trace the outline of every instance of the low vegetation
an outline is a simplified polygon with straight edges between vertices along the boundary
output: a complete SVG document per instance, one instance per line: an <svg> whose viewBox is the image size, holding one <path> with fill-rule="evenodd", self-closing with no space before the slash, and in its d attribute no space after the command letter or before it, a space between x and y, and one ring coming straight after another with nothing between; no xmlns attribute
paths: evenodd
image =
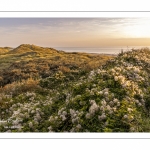
<svg viewBox="0 0 150 150"><path fill-rule="evenodd" d="M24 44L1 55L0 64L0 82L1 86L0 91L0 114L1 112L0 129L1 132L149 132L150 130L149 124L150 120L150 68L150 50L146 48L138 50L131 50L124 53L120 53L117 57L106 55L79 53L67 53L50 48L44 48L32 45L26 45Z"/></svg>

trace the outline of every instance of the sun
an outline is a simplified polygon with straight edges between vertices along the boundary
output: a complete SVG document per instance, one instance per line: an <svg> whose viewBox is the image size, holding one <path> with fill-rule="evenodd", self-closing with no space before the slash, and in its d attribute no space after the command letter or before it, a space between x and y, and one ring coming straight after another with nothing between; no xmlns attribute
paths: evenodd
<svg viewBox="0 0 150 150"><path fill-rule="evenodd" d="M125 36L125 37L134 38L150 38L150 20L148 19L149 20L144 19L143 21L143 19L139 19L136 23L132 24L128 24L128 25L123 27L123 32Z"/></svg>
<svg viewBox="0 0 150 150"><path fill-rule="evenodd" d="M139 38L150 37L150 31L148 30L150 30L147 26L143 25L145 26L131 26L126 28L125 31L125 35L131 38Z"/></svg>

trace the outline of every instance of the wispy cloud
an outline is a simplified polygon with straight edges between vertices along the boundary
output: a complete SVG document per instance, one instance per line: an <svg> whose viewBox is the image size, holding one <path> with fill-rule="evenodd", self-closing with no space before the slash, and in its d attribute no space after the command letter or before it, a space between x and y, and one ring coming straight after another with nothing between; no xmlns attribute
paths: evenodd
<svg viewBox="0 0 150 150"><path fill-rule="evenodd" d="M89 40L91 42L87 44L91 45L97 41L97 45L102 43L102 39L108 39L114 41L113 39L126 38L150 38L150 18L0 18L0 39L1 37L0 45L16 45L28 42L30 43L50 45L62 46L67 44L67 42L73 44L73 46L78 45L80 43L84 43L85 46Z"/></svg>

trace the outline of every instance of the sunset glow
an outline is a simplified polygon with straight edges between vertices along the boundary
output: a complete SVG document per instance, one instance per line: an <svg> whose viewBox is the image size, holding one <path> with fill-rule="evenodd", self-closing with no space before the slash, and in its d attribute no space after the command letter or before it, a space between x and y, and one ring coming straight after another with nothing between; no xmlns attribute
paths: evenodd
<svg viewBox="0 0 150 150"><path fill-rule="evenodd" d="M123 32L126 37L137 38L150 38L150 29L149 27L150 23L150 19L148 18L141 18L137 19L133 20L135 21L128 22L128 23L127 25L123 27Z"/></svg>
<svg viewBox="0 0 150 150"><path fill-rule="evenodd" d="M12 46L14 47L23 43L34 44L43 46L60 47L88 47L111 46L124 46L128 45L133 46L131 45L140 46L149 46L150 40L150 18L0 18L0 36L1 40L0 42L0 46Z"/></svg>

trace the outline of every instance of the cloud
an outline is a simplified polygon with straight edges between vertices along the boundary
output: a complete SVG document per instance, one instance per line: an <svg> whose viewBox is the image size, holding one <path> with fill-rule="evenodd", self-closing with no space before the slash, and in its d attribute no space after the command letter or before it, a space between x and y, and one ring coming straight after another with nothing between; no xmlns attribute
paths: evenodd
<svg viewBox="0 0 150 150"><path fill-rule="evenodd" d="M79 43L83 43L83 45L87 45L87 41L91 41L91 45L93 45L92 42L99 46L99 41L102 41L102 39L111 39L122 38L149 37L150 33L150 28L149 30L150 22L150 18L0 18L0 39L1 37L0 45L7 44L15 44L27 42L45 44L49 44L61 46L64 42L65 46L70 41L73 45L77 45Z"/></svg>

